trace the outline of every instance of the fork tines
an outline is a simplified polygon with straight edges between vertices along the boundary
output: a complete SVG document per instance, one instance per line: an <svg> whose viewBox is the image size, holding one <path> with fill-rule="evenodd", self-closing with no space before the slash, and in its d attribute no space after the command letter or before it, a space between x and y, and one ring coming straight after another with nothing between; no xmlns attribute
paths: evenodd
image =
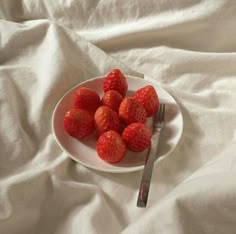
<svg viewBox="0 0 236 234"><path fill-rule="evenodd" d="M157 128L161 128L163 126L165 119L165 106L167 105L163 104L159 104L161 105L159 106L157 116L155 122L154 129L155 127Z"/></svg>

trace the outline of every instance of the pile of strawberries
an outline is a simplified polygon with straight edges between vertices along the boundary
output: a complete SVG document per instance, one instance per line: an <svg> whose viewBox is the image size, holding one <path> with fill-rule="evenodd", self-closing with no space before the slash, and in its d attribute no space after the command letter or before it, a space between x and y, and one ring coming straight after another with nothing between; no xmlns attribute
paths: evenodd
<svg viewBox="0 0 236 234"><path fill-rule="evenodd" d="M157 111L159 104L158 96L153 86L148 85L136 91L132 97L126 97L128 86L126 78L119 69L114 69L104 78L103 85L104 94L101 99L96 91L85 87L78 88L74 97L74 108L68 111L64 117L64 129L69 135L79 140L85 138L95 131L97 138L96 149L100 158L110 163L115 163L120 161L125 156L127 149L136 152L144 151L150 145L151 137L151 132L145 124L148 117L152 116Z"/></svg>

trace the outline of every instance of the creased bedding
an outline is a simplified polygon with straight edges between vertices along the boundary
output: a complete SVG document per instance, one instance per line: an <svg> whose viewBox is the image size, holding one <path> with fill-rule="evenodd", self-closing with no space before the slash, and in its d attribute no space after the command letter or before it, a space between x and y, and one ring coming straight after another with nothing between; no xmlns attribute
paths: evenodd
<svg viewBox="0 0 236 234"><path fill-rule="evenodd" d="M233 0L177 1L91 1L73 0L63 1L1 0L0 5L0 172L0 234L7 234L66 234L103 234L118 233L131 234L135 233L192 234L236 234L236 188L235 184L236 166L236 43L236 4ZM52 112L59 99L71 88L78 83L103 74L117 67L125 73L156 82L169 92L180 105L184 120L183 134L179 143L173 152L165 159L159 162L154 168L150 195L147 208L141 209L136 207L137 194L142 171L122 174L113 174L92 170L72 161L59 147L53 137L51 127Z"/></svg>

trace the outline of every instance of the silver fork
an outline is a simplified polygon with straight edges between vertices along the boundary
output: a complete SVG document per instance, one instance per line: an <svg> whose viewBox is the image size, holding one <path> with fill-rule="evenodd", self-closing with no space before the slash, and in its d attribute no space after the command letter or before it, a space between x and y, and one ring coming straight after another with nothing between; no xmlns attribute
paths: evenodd
<svg viewBox="0 0 236 234"><path fill-rule="evenodd" d="M158 112L155 117L154 119L153 126L153 130L152 135L151 144L148 150L142 177L138 196L137 206L140 207L146 207L150 186L153 168L157 155L158 147L159 140L161 131L164 125L165 117L165 104L160 104Z"/></svg>

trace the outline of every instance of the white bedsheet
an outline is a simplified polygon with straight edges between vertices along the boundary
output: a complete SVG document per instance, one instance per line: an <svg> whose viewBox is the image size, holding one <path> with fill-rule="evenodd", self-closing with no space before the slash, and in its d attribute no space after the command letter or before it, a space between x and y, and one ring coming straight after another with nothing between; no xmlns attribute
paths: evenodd
<svg viewBox="0 0 236 234"><path fill-rule="evenodd" d="M236 234L236 229L236 90L236 3L232 0L227 0L133 1L95 1L69 0L65 1L1 0L0 5L0 162L0 234L7 234L109 234L113 233L134 234L158 233L169 234ZM184 128L182 137L178 145L169 157L157 164L154 169L151 189L147 209L136 208L137 192L139 187L142 171L124 174L114 174L104 173L89 169L71 160L57 145L52 135L51 126L51 116L56 103L65 92L78 83L93 77L105 74L115 67L119 67L124 73L155 81L173 95L181 107L184 120Z"/></svg>

